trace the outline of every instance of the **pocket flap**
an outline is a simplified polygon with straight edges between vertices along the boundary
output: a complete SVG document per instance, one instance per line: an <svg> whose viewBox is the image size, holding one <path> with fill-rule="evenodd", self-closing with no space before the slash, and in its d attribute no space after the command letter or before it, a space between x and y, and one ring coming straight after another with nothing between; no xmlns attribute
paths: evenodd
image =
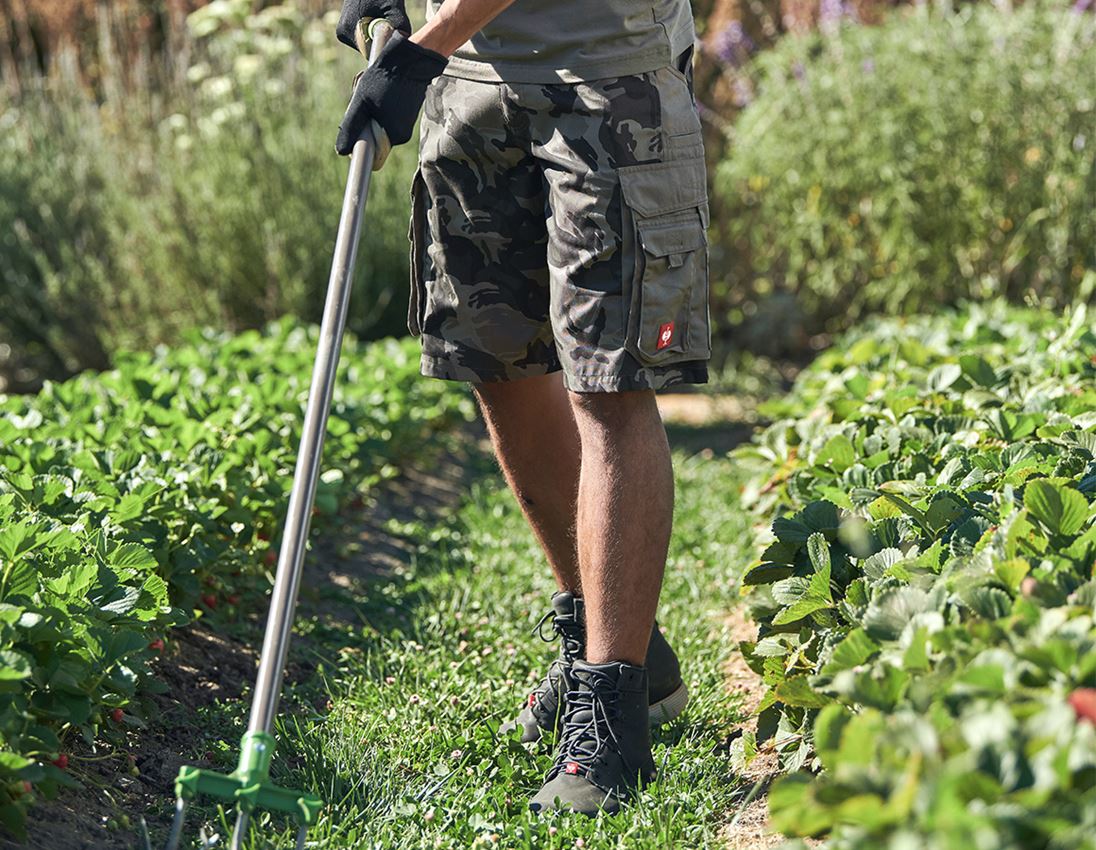
<svg viewBox="0 0 1096 850"><path fill-rule="evenodd" d="M617 170L624 198L630 208L641 216L650 217L699 206L707 202L704 161L700 159L689 159L622 167Z"/></svg>
<svg viewBox="0 0 1096 850"><path fill-rule="evenodd" d="M639 227L640 240L645 251L654 256L664 257L696 250L704 246L704 233L698 217L666 224L653 225L642 222Z"/></svg>

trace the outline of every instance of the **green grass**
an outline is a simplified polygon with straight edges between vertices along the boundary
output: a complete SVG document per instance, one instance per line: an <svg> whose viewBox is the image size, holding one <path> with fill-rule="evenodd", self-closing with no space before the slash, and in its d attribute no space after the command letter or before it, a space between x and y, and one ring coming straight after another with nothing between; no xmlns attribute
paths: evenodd
<svg viewBox="0 0 1096 850"><path fill-rule="evenodd" d="M322 647L323 663L316 676L287 693L280 733L279 782L315 789L330 803L308 846L334 848L653 848L714 846L737 785L724 755L727 734L742 712L725 687L723 670L735 646L725 629L726 614L738 603L736 575L749 556L749 521L729 507L738 495L729 460L678 456L678 511L659 618L680 655L693 700L684 716L655 733L655 757L661 779L620 815L589 820L574 817L538 818L525 805L551 761L548 751L531 752L496 733L499 725L510 717L555 650L530 634L553 589L548 569L514 501L494 472L482 474L456 512L428 518L402 529L416 542L416 555L406 568L369 583L359 594L341 593L359 606L360 622L334 626L314 620L303 625L311 647ZM235 741L247 707L239 702L214 711L206 728ZM253 847L276 846L277 821L258 827ZM232 767L232 746L223 751L224 767Z"/></svg>

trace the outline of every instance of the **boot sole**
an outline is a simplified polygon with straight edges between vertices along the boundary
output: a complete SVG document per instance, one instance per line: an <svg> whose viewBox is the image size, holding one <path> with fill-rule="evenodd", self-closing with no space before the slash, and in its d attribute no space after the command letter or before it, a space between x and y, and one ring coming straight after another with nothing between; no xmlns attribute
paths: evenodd
<svg viewBox="0 0 1096 850"><path fill-rule="evenodd" d="M679 687L668 696L649 706L649 722L651 726L657 726L671 721L682 713L689 701L689 694L686 686L683 681Z"/></svg>

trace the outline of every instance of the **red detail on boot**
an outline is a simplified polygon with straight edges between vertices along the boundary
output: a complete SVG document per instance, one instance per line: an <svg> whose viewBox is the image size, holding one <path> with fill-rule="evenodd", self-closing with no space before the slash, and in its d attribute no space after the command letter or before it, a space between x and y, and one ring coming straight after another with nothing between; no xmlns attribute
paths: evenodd
<svg viewBox="0 0 1096 850"><path fill-rule="evenodd" d="M573 762L567 762L565 765L564 771L566 774L575 775L579 773L581 769L581 765L577 763Z"/></svg>
<svg viewBox="0 0 1096 850"><path fill-rule="evenodd" d="M660 325L658 336L658 340L656 344L656 350L662 350L671 344L673 340L674 324L673 321Z"/></svg>
<svg viewBox="0 0 1096 850"><path fill-rule="evenodd" d="M527 704L530 708L534 706L536 702L536 692L530 693L528 697Z"/></svg>

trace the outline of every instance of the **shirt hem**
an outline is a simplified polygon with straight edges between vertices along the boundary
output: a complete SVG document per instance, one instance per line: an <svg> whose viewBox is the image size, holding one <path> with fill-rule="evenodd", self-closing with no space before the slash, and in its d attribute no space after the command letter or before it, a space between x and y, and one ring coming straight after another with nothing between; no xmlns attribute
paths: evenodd
<svg viewBox="0 0 1096 850"><path fill-rule="evenodd" d="M556 83L571 84L645 73L665 68L672 62L672 47L668 42L645 51L629 55L626 60L607 61L565 68L554 68L540 67L530 62L499 62L487 60L475 60L458 56L451 57L444 72L446 76L481 82L531 84L549 84Z"/></svg>

